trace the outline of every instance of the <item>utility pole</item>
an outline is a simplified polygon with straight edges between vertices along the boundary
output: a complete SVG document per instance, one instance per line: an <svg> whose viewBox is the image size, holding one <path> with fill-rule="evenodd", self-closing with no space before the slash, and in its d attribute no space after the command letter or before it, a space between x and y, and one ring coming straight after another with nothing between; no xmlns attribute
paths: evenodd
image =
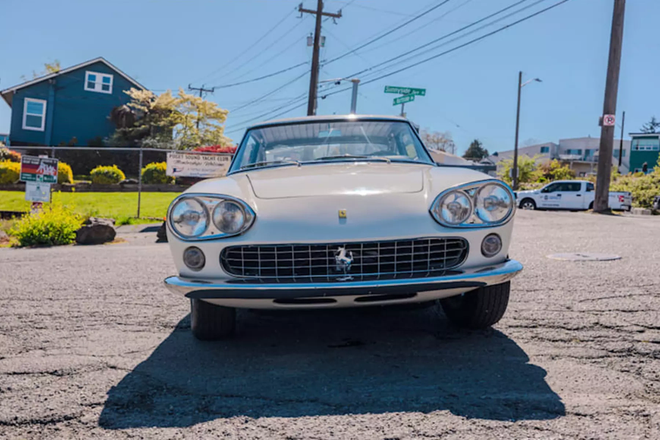
<svg viewBox="0 0 660 440"><path fill-rule="evenodd" d="M356 110L358 93L358 86L360 82L360 80L356 78L352 78L354 79L351 79L352 85L352 91L351 108L350 113L352 114L356 114Z"/></svg>
<svg viewBox="0 0 660 440"><path fill-rule="evenodd" d="M609 211L608 203L612 161L613 142L615 125L604 124L605 115L615 115L617 98L623 35L625 0L615 0L614 4L609 54L601 130L598 165L597 170L597 179L595 191L594 212L601 213Z"/></svg>
<svg viewBox="0 0 660 440"><path fill-rule="evenodd" d="M215 88L216 87L214 87L210 89L205 89L203 84L200 88L191 87L190 83L187 90L192 91L198 91L199 93L199 97L201 98L203 97L203 93L207 92L208 93L213 93ZM200 121L199 115L198 114L196 125L197 129L199 129L199 125Z"/></svg>
<svg viewBox="0 0 660 440"><path fill-rule="evenodd" d="M316 110L317 89L318 85L321 38L321 31L322 17L325 16L330 17L334 19L343 17L341 10L337 13L329 13L323 12L323 0L317 0L317 10L311 10L303 8L301 3L298 9L300 13L307 13L316 15L312 62L310 80L307 115L310 116L315 114Z"/></svg>
<svg viewBox="0 0 660 440"><path fill-rule="evenodd" d="M518 188L518 153L519 131L519 126L520 112L521 102L522 80L522 71L519 71L518 83L517 104L516 127L514 149L514 154L512 172L512 187L515 192Z"/></svg>
<svg viewBox="0 0 660 440"><path fill-rule="evenodd" d="M623 111L622 114L621 132L619 149L618 168L619 174L621 171L622 162L623 142L624 133L625 117L625 111Z"/></svg>

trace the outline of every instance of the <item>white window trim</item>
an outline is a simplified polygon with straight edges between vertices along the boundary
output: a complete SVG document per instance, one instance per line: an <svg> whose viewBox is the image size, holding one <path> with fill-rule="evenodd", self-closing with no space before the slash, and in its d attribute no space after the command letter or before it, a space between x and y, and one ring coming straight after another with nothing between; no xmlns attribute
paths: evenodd
<svg viewBox="0 0 660 440"><path fill-rule="evenodd" d="M91 71L86 71L85 74L84 91L90 91L99 93L112 94L113 84L114 75L110 74L102 73ZM88 78L90 74L97 76L97 81L94 82L100 86L97 88L89 88L88 85L89 80ZM110 77L110 90L106 91L102 90L101 86L103 77Z"/></svg>
<svg viewBox="0 0 660 440"><path fill-rule="evenodd" d="M23 117L22 124L22 130L40 131L45 131L46 113L47 102L46 100L31 98L25 98L24 101ZM41 115L42 119L41 127L37 128L38 127L30 127L26 125L27 113L27 107L29 102L33 102L43 104L43 114ZM33 116L38 116L35 114L29 114Z"/></svg>

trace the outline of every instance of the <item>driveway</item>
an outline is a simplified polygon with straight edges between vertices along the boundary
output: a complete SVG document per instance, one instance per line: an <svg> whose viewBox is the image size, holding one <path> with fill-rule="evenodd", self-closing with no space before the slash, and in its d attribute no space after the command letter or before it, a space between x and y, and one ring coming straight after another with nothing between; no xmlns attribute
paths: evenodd
<svg viewBox="0 0 660 440"><path fill-rule="evenodd" d="M525 264L525 271L515 279L508 313L492 331L463 331L452 328L437 307L309 312L240 312L238 338L224 342L199 342L190 335L187 300L165 291L160 282L175 270L166 244L155 244L155 233L133 228L120 235L124 243L90 247L75 246L28 250L0 249L0 438L137 438L400 439L423 438L660 438L660 219L651 217L595 216L590 214L518 211L511 255ZM597 252L621 254L621 261L579 263L547 259L548 253Z"/></svg>

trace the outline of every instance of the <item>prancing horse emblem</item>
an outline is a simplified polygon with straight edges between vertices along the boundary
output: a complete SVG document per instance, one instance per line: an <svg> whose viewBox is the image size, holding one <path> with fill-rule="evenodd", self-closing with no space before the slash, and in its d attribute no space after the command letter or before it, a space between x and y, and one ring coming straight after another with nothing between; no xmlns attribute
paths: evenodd
<svg viewBox="0 0 660 440"><path fill-rule="evenodd" d="M344 247L339 247L335 253L336 270L343 272L344 276L345 277L338 279L342 281L352 279L352 277L348 274L351 268L351 265L353 261L353 254Z"/></svg>

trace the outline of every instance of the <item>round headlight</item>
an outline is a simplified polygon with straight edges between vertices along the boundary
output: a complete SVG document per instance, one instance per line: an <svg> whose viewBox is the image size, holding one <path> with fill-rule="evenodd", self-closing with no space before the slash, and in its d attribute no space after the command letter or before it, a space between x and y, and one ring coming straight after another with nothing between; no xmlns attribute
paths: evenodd
<svg viewBox="0 0 660 440"><path fill-rule="evenodd" d="M173 207L170 214L172 228L180 235L187 237L196 237L202 235L208 227L209 223L209 215L207 210L203 203L194 198L181 198Z"/></svg>
<svg viewBox="0 0 660 440"><path fill-rule="evenodd" d="M509 215L513 208L513 200L510 192L503 186L499 184L487 184L480 188L476 194L476 201L475 212L479 219L487 223L498 223L505 220Z"/></svg>
<svg viewBox="0 0 660 440"><path fill-rule="evenodd" d="M226 200L219 203L214 209L212 218L215 225L221 232L228 234L236 234L242 230L246 222L246 213L242 206L236 202L230 200Z"/></svg>
<svg viewBox="0 0 660 440"><path fill-rule="evenodd" d="M436 209L436 213L443 222L452 225L457 225L462 223L469 219L472 213L472 203L470 198L464 191L450 191L439 200Z"/></svg>

